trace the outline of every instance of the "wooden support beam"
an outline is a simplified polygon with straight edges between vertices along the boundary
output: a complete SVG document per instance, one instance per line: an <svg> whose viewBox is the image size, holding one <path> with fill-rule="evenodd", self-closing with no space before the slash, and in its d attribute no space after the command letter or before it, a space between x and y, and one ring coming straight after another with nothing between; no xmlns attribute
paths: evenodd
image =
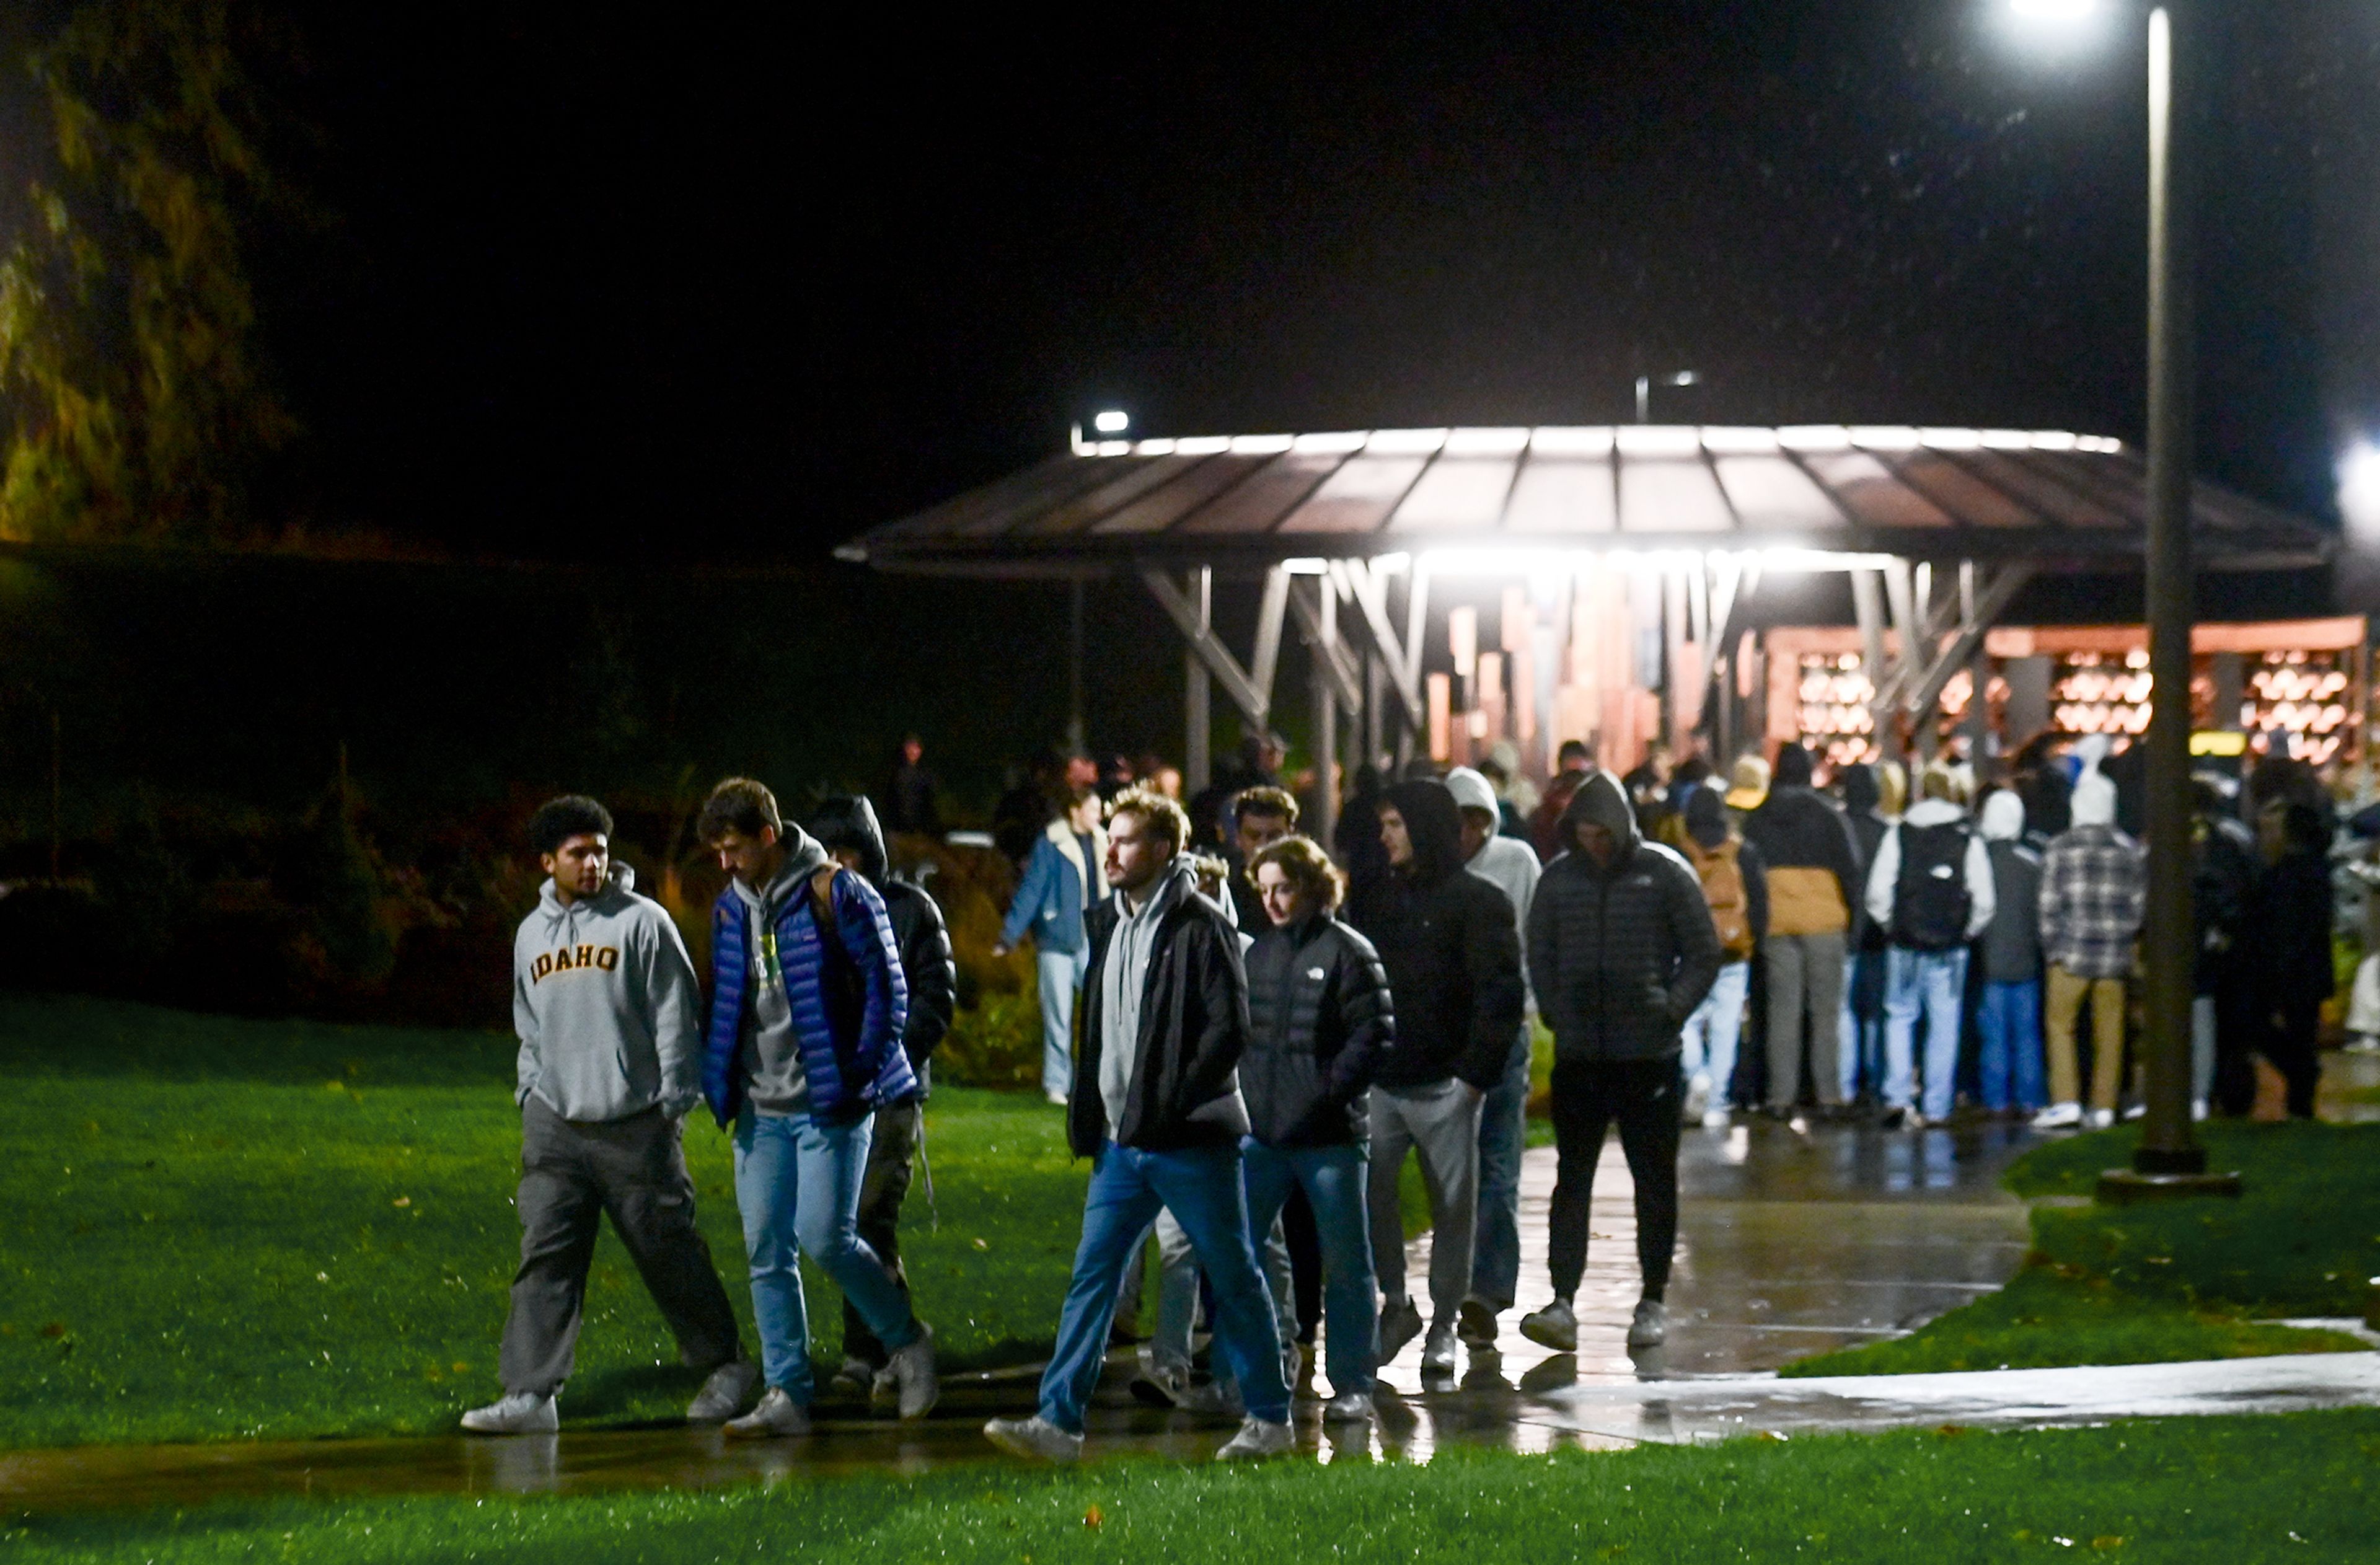
<svg viewBox="0 0 2380 1565"><path fill-rule="evenodd" d="M1145 566L1139 574L1147 588L1173 621L1188 648L1251 725L1260 730L1267 726L1269 704L1269 690L1260 690L1216 634L1202 603L1195 603L1164 570ZM1207 568L1198 567L1194 576L1203 576Z"/></svg>
<svg viewBox="0 0 2380 1565"><path fill-rule="evenodd" d="M2013 562L2003 566L1996 576L1974 595L1973 612L1950 645L1931 660L1923 677L1915 682L1905 702L1905 710L1919 717L1930 711L1944 687L1958 670L1973 660L1993 623L2034 573L2034 567L2031 562Z"/></svg>

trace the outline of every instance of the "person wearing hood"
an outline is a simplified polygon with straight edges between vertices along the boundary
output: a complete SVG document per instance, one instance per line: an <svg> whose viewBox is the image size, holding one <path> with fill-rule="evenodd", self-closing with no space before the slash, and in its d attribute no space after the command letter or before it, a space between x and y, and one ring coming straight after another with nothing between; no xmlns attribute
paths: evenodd
<svg viewBox="0 0 2380 1565"><path fill-rule="evenodd" d="M1196 890L1184 855L1191 822L1175 800L1136 788L1118 796L1111 809L1107 877L1114 890L1087 917L1091 953L1078 1067L1068 1108L1068 1142L1075 1155L1093 1159L1081 1236L1052 1351L1032 1416L991 1419L983 1430L990 1442L1014 1455L1064 1463L1080 1458L1086 1408L1100 1377L1123 1275L1160 1210L1169 1210L1188 1236L1215 1297L1214 1341L1246 1412L1239 1431L1217 1453L1224 1460L1274 1455L1291 1450L1290 1404L1272 1297L1257 1266L1245 1194L1242 1144L1252 1127L1236 1075L1251 1030L1240 939L1220 906Z"/></svg>
<svg viewBox="0 0 2380 1565"><path fill-rule="evenodd" d="M1762 855L1769 895L1769 929L1763 950L1767 1004L1768 1105L1780 1117L1795 1114L1802 1086L1803 1039L1806 1016L1811 1082L1822 1108L1841 1103L1840 1064L1840 994L1848 937L1863 881L1856 843L1843 817L1813 786L1813 759L1806 747L1788 742L1779 752L1767 798L1742 820L1742 835Z"/></svg>
<svg viewBox="0 0 2380 1565"><path fill-rule="evenodd" d="M2094 1055L2090 1125L2100 1129L2113 1122L2121 1079L2126 1007L2125 987L2146 904L2145 861L2136 843L2116 827L2116 788L2097 770L2096 755L2105 748L2103 737L2086 759L2067 800L2072 824L2051 843L2044 862L2039 896L2039 924L2046 972L2045 1010L2051 1103L2033 1121L2035 1129L2071 1128L2084 1122L2078 1078L2076 1025L2086 1001L2093 1013Z"/></svg>
<svg viewBox="0 0 2380 1565"><path fill-rule="evenodd" d="M2334 834L2319 811L2301 799L2283 797L2266 804L2257 818L2264 866L2252 892L2250 927L2256 932L2255 1006L2260 1023L2256 1044L2285 1078L2287 1111L2292 1119L2312 1119L2320 1073L2317 1037L2321 1006L2336 993L2331 938L2336 903L2326 856Z"/></svg>
<svg viewBox="0 0 2380 1565"><path fill-rule="evenodd" d="M500 1356L503 1398L462 1415L463 1428L480 1434L550 1433L559 1426L554 1400L573 1367L588 1276L602 1214L607 1211L689 1365L708 1374L686 1414L690 1422L715 1423L735 1415L756 1389L760 1374L745 1354L734 1313L695 1217L696 1191L683 1155L683 1118L700 1099L696 977L680 933L661 905L635 892L633 872L610 861L611 814L595 799L571 795L547 802L530 820L529 838L548 879L515 938L513 1002L518 1046L516 1100L522 1112L522 1172L515 1203L523 1231Z"/></svg>
<svg viewBox="0 0 2380 1565"><path fill-rule="evenodd" d="M1886 935L1884 1124L1914 1129L1947 1121L1953 1107L1970 944L1990 926L1996 904L1991 860L1961 802L1959 778L1937 765L1921 777L1921 799L1885 832L1867 881L1866 911ZM1922 1109L1913 1075L1920 1015L1925 1026Z"/></svg>
<svg viewBox="0 0 2380 1565"><path fill-rule="evenodd" d="M1688 1084L1683 1115L1712 1130L1729 1125L1732 1083L1749 990L1751 960L1767 928L1768 905L1765 869L1757 851L1742 840L1715 789L1698 786L1686 800L1679 851L1696 872L1721 945L1723 960L1709 993L1687 1018L1682 1034L1682 1062Z"/></svg>
<svg viewBox="0 0 2380 1565"><path fill-rule="evenodd" d="M1541 1010L1556 1038L1551 1093L1559 1166L1549 1212L1549 1264L1555 1299L1520 1323L1524 1337L1558 1352L1576 1351L1575 1293L1584 1275L1595 1170L1607 1132L1616 1122L1633 1183L1643 1293L1627 1336L1630 1347L1650 1347L1666 1340L1665 1292L1678 1226L1676 1163L1681 1139L1681 1026L1709 993L1725 955L1699 876L1675 851L1641 839L1628 792L1609 772L1596 772L1577 790L1563 819L1572 848L1548 867L1531 912L1528 931L1529 965Z"/></svg>
<svg viewBox="0 0 2380 1565"><path fill-rule="evenodd" d="M1480 1171L1470 1291L1460 1307L1457 1336L1470 1345L1491 1348L1497 1338L1496 1316L1514 1304L1520 1267L1519 1203L1525 1110L1530 1088L1531 1033L1525 1013L1498 1081L1483 1099L1478 1146ZM1500 833L1501 825L1492 784L1484 773L1461 766L1448 772L1445 786L1454 795L1462 822L1462 847L1466 870L1502 890L1512 906L1516 941L1525 938L1526 920L1542 868L1535 852L1517 837ZM1535 1013L1534 998L1525 998L1526 1013Z"/></svg>
<svg viewBox="0 0 2380 1565"><path fill-rule="evenodd" d="M921 1418L938 1398L931 1330L915 1316L899 1278L857 1231L857 1214L878 1110L917 1095L917 1078L902 1046L908 1011L908 987L884 901L864 876L837 865L817 840L782 818L771 792L752 779L730 778L714 788L698 817L698 831L731 879L714 906L711 932L712 999L703 1062L703 1092L720 1126L732 1127L735 1176L768 1389L753 1412L726 1425L730 1435L763 1437L808 1433L814 1382L799 1257L805 1253L835 1281L889 1355L887 1366L903 1419Z"/></svg>
<svg viewBox="0 0 2380 1565"><path fill-rule="evenodd" d="M1002 957L1029 934L1035 940L1038 987L1044 1040L1041 1083L1046 1100L1058 1105L1067 1102L1073 1079L1074 1013L1086 975L1088 954L1084 916L1108 891L1104 871L1106 846L1099 795L1084 788L1072 795L1063 812L1050 821L1035 842L992 953Z"/></svg>
<svg viewBox="0 0 2380 1565"><path fill-rule="evenodd" d="M909 1283L898 1249L898 1219L922 1144L922 1110L930 1084L930 1056L948 1030L954 1013L955 965L946 923L936 901L923 887L891 873L884 838L871 803L865 795L837 795L824 800L810 822L810 832L840 866L861 875L884 901L908 995L907 1015L901 1041L918 1086L913 1094L878 1105L856 1219L858 1234L888 1267L905 1297ZM849 1298L844 1304L844 1364L837 1379L865 1396L880 1385L888 1393L893 1389L886 1372L890 1355Z"/></svg>
<svg viewBox="0 0 2380 1565"><path fill-rule="evenodd" d="M1564 851L1560 837L1560 820L1578 786L1597 769L1596 749L1585 741L1573 738L1562 740L1557 748L1556 770L1529 820L1529 837L1542 862L1548 862Z"/></svg>
<svg viewBox="0 0 2380 1565"><path fill-rule="evenodd" d="M1845 956L1839 1066L1842 1101L1856 1103L1863 1089L1881 1097L1882 1019L1887 942L1884 932L1868 914L1864 893L1856 904ZM1862 865L1873 865L1886 831L1900 813L1898 801L1888 810L1877 768L1855 762L1838 770L1841 805ZM1887 777L1900 773L1897 763L1887 763Z"/></svg>
<svg viewBox="0 0 2380 1565"><path fill-rule="evenodd" d="M2042 857L2023 842L2026 822L2022 798L2012 790L2001 788L1984 800L1979 827L1991 867L1995 909L1981 945L1985 979L1978 1013L1980 1040L1979 1080L1983 1108L1997 1115L2031 1115L2046 1106L2045 1059L2041 1025L2041 957L2038 914Z"/></svg>
<svg viewBox="0 0 2380 1565"><path fill-rule="evenodd" d="M1370 1103L1369 1207L1375 1265L1384 1294L1378 1358L1385 1364L1424 1327L1422 1316L1409 1297L1398 1181L1408 1152L1419 1152L1431 1198L1433 1221L1428 1286L1433 1312L1422 1359L1426 1376L1451 1376L1457 1366L1456 1328L1473 1273L1479 1168L1478 1135L1484 1098L1502 1082L1524 1013L1525 993L1512 903L1499 886L1466 869L1456 795L1438 780L1414 780L1388 788L1377 818L1392 874L1355 923L1377 947L1390 985L1397 1016L1397 1049L1382 1065Z"/></svg>

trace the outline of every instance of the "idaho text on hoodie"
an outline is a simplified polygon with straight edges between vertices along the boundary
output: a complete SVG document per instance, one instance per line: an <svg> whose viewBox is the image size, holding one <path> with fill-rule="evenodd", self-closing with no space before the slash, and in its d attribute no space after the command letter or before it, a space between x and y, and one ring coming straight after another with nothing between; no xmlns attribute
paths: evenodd
<svg viewBox="0 0 2380 1565"><path fill-rule="evenodd" d="M595 895L564 905L551 879L516 936L514 1012L518 1038L516 1102L534 1094L566 1121L598 1122L620 1119L659 1105L672 1116L686 1112L699 1098L697 983L687 952L674 925L659 904L633 892L633 871L614 865L610 882Z"/></svg>

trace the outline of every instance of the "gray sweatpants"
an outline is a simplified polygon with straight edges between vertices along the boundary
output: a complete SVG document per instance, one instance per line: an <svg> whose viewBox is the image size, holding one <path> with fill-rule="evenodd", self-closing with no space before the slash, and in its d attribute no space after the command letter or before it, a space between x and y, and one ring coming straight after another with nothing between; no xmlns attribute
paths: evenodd
<svg viewBox="0 0 2380 1565"><path fill-rule="evenodd" d="M1393 1089L1375 1086L1370 1092L1367 1203L1376 1269L1385 1299L1392 1304L1407 1297L1405 1244L1398 1187L1407 1151L1418 1150L1432 1212L1429 1288L1433 1322L1451 1326L1468 1289L1473 1263L1479 1177L1478 1140L1483 1096L1457 1077L1419 1087Z"/></svg>
<svg viewBox="0 0 2380 1565"><path fill-rule="evenodd" d="M1803 1023L1806 1012L1809 1032L1809 1065L1818 1102L1830 1106L1842 1101L1840 1057L1846 936L1840 932L1768 937L1764 943L1767 1009L1768 1105L1780 1111L1790 1110L1798 1099L1801 1087Z"/></svg>
<svg viewBox="0 0 2380 1565"><path fill-rule="evenodd" d="M516 1202L524 1237L499 1359L504 1390L552 1396L572 1373L588 1275L602 1214L607 1213L677 1341L684 1364L706 1371L742 1355L737 1325L707 1244L695 1224L695 1189L682 1152L682 1124L656 1108L610 1122L569 1122L533 1095L523 1110L523 1171Z"/></svg>

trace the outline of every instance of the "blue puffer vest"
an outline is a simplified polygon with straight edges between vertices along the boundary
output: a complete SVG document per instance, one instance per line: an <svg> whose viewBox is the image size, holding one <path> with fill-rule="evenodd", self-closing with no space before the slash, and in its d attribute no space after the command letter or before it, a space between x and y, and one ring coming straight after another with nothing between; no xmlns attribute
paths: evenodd
<svg viewBox="0 0 2380 1565"><path fill-rule="evenodd" d="M901 1043L908 1008L906 985L885 906L862 876L839 870L831 882L838 940L823 942L808 890L777 911L778 949L814 1123L845 1122L918 1092L917 1083ZM702 1070L704 1097L722 1128L734 1122L742 1106L746 1085L739 1057L751 959L747 906L731 885L714 905L711 952L713 986Z"/></svg>

